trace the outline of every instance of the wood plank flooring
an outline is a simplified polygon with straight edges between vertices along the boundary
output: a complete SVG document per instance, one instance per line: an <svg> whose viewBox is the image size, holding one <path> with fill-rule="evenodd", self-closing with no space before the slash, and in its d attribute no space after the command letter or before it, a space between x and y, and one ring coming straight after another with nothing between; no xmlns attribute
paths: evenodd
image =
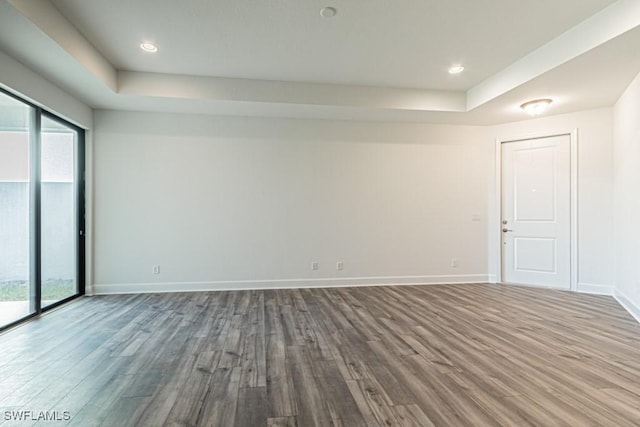
<svg viewBox="0 0 640 427"><path fill-rule="evenodd" d="M14 411L67 411L70 419L52 424L76 426L267 426L271 427L318 426L640 426L640 326L613 298L523 287L475 284L471 285L375 287L127 295L84 298L0 336L0 426L49 425L53 422L16 421L7 415Z"/></svg>

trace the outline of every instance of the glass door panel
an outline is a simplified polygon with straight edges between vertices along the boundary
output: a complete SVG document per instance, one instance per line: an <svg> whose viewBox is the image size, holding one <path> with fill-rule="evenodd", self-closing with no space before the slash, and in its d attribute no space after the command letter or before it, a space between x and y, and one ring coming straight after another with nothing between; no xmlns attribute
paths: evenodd
<svg viewBox="0 0 640 427"><path fill-rule="evenodd" d="M41 200L41 303L43 307L72 296L78 294L78 220L76 212L77 201L76 182L76 157L78 141L78 132L61 123L43 115L41 122L41 144L40 148L41 182L40 192Z"/></svg>
<svg viewBox="0 0 640 427"><path fill-rule="evenodd" d="M30 161L30 146L33 111L28 105L0 92L0 328L36 312L34 284L31 259L31 226L33 218L31 214L32 196Z"/></svg>

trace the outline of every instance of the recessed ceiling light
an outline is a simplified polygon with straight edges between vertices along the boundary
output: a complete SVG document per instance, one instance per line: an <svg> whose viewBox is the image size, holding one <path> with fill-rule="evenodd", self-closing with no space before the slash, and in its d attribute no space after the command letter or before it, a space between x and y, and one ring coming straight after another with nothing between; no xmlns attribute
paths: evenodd
<svg viewBox="0 0 640 427"><path fill-rule="evenodd" d="M158 51L158 49L156 45L150 42L144 42L140 44L140 47L143 51L148 52L154 53Z"/></svg>
<svg viewBox="0 0 640 427"><path fill-rule="evenodd" d="M547 98L542 99L538 99L526 102L519 107L530 115L534 116L538 115L544 112L548 106L552 103L552 100Z"/></svg>
<svg viewBox="0 0 640 427"><path fill-rule="evenodd" d="M333 7L327 6L328 7L323 7L320 11L320 15L325 18L330 18L334 17L337 13L337 9Z"/></svg>
<svg viewBox="0 0 640 427"><path fill-rule="evenodd" d="M451 66L448 71L451 74L458 74L464 71L464 66L460 65L453 65L455 66Z"/></svg>

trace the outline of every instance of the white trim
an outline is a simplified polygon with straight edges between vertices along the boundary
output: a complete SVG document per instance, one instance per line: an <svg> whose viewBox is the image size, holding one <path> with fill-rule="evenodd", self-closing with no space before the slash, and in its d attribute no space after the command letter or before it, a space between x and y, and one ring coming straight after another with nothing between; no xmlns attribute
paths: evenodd
<svg viewBox="0 0 640 427"><path fill-rule="evenodd" d="M496 282L500 283L503 282L502 265L502 234L500 230L502 226L502 143L514 142L532 139L539 139L567 135L570 139L570 237L571 244L570 255L570 291L577 291L578 279L578 128L571 131L552 132L541 134L524 135L516 137L502 138L498 137L495 142L496 172L495 192L496 196L496 215L493 222L495 225L495 232L494 237L497 242L494 253L496 261Z"/></svg>
<svg viewBox="0 0 640 427"><path fill-rule="evenodd" d="M614 288L610 285L597 284L581 283L577 283L577 292L588 294L605 295L614 296Z"/></svg>
<svg viewBox="0 0 640 427"><path fill-rule="evenodd" d="M637 304L618 290L619 289L614 289L613 295L616 300L634 317L636 321L640 322L640 305Z"/></svg>
<svg viewBox="0 0 640 427"><path fill-rule="evenodd" d="M516 286L530 288L544 289L555 290L559 291L572 292L571 290L566 288L567 287L560 287L544 284L532 284L512 282L502 282L498 283L501 285L512 286Z"/></svg>
<svg viewBox="0 0 640 427"><path fill-rule="evenodd" d="M144 283L127 283L95 284L94 289L94 295L144 293L212 291L245 290L278 289L309 288L348 287L373 286L416 285L452 284L481 283L488 283L488 276L484 274L469 274L467 275L441 275L419 276L379 277L359 277L312 279L257 280L235 281L170 282Z"/></svg>
<svg viewBox="0 0 640 427"><path fill-rule="evenodd" d="M502 226L502 146L502 140L497 138L495 146L495 201L496 205L494 221L488 221L491 223L497 223L497 228L494 224L489 232L489 237L493 236L496 240L497 244L494 249L497 253L494 254L496 263L495 272L496 283L501 283L503 278L502 269L502 234L501 230Z"/></svg>
<svg viewBox="0 0 640 427"><path fill-rule="evenodd" d="M570 134L570 223L570 286L572 291L577 291L578 281L578 247L579 249L578 240L578 129L576 128Z"/></svg>
<svg viewBox="0 0 640 427"><path fill-rule="evenodd" d="M93 175L94 165L94 154L93 131L90 129L85 131L85 174L84 178L85 204L85 231L85 288L85 295L93 295L95 290L93 281L94 261L93 221L94 217L93 183L94 183Z"/></svg>

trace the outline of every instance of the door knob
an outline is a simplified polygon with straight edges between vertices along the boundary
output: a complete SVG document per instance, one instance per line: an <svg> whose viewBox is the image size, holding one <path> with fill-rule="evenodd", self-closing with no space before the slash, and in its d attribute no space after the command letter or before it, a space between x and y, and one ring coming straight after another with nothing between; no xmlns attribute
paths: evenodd
<svg viewBox="0 0 640 427"><path fill-rule="evenodd" d="M504 232L511 232L514 230L508 229L506 227L501 230Z"/></svg>

